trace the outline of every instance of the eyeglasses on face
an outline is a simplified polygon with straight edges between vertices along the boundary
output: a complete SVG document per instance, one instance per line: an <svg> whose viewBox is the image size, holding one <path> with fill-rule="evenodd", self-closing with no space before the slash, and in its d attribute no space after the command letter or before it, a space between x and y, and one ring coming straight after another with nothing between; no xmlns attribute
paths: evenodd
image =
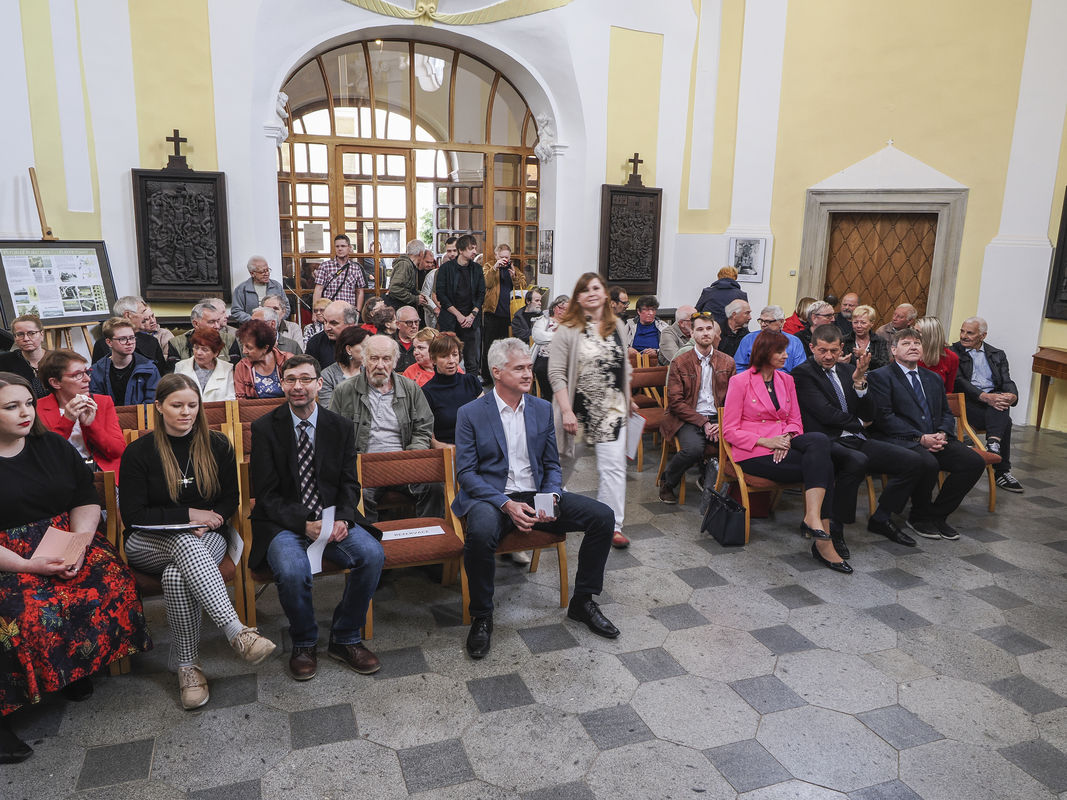
<svg viewBox="0 0 1067 800"><path fill-rule="evenodd" d="M76 371L63 373L63 377L72 379L77 380L81 380L89 376L90 373L88 369L83 369Z"/></svg>
<svg viewBox="0 0 1067 800"><path fill-rule="evenodd" d="M777 319L769 319L758 318L758 323L762 326L770 325L778 321Z"/></svg>
<svg viewBox="0 0 1067 800"><path fill-rule="evenodd" d="M834 317L834 313L818 312L811 315L813 319L816 318L824 318L831 319Z"/></svg>
<svg viewBox="0 0 1067 800"><path fill-rule="evenodd" d="M136 341L136 336L124 336L122 337L111 337L110 341L119 343L126 344Z"/></svg>
<svg viewBox="0 0 1067 800"><path fill-rule="evenodd" d="M297 377L293 376L286 376L280 381L283 385L291 387L298 383L303 386L308 386L315 382L319 378L308 376L301 376Z"/></svg>
<svg viewBox="0 0 1067 800"><path fill-rule="evenodd" d="M418 325L419 319L415 319L413 320L397 320L398 324Z"/></svg>
<svg viewBox="0 0 1067 800"><path fill-rule="evenodd" d="M43 331L35 330L29 331L22 331L14 333L13 335L15 339L29 339L41 335Z"/></svg>

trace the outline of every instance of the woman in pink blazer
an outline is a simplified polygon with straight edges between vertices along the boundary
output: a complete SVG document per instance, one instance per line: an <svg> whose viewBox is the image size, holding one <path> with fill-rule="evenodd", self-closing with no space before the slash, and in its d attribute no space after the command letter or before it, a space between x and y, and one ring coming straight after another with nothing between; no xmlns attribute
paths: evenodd
<svg viewBox="0 0 1067 800"><path fill-rule="evenodd" d="M750 368L732 377L728 387L722 423L722 434L732 447L734 458L746 473L784 483L804 482L805 511L800 532L815 539L811 551L815 560L836 571L851 575L853 569L835 550L829 530L834 478L829 439L822 433L804 433L793 378L781 369L786 363L788 339L781 333L766 331L757 336L752 349Z"/></svg>

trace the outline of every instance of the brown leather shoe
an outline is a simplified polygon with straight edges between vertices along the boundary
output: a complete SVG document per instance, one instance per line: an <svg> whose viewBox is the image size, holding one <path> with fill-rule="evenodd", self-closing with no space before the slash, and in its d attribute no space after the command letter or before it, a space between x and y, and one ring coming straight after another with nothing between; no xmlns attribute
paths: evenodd
<svg viewBox="0 0 1067 800"><path fill-rule="evenodd" d="M303 681L309 680L317 675L317 650L315 646L309 647L294 647L289 662L289 671L294 680Z"/></svg>
<svg viewBox="0 0 1067 800"><path fill-rule="evenodd" d="M381 665L378 657L374 654L361 643L344 645L331 642L328 647L327 652L329 656L344 663L359 674L372 674L380 670Z"/></svg>
<svg viewBox="0 0 1067 800"><path fill-rule="evenodd" d="M659 498L661 502L672 505L678 503L678 499L672 487L669 486L662 482L659 491Z"/></svg>

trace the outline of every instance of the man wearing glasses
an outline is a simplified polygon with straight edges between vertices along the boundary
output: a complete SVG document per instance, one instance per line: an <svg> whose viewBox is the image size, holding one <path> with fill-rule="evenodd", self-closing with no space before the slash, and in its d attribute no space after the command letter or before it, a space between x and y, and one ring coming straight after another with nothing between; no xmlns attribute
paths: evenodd
<svg viewBox="0 0 1067 800"><path fill-rule="evenodd" d="M395 371L402 373L410 366L415 363L414 348L414 338L419 329L419 316L417 310L411 306L401 306L397 312L397 330L393 337L397 342L400 348L400 352Z"/></svg>
<svg viewBox="0 0 1067 800"><path fill-rule="evenodd" d="M282 320L289 315L289 305L284 293L284 289L281 283L270 278L271 268L264 257L255 255L246 262L250 278L233 288L230 319L238 325L242 324L252 318L253 312L267 296L280 296L282 307Z"/></svg>
<svg viewBox="0 0 1067 800"><path fill-rule="evenodd" d="M835 324L836 315L832 304L822 301L816 301L809 306L807 316L807 325L800 331L796 335L804 347L806 352L810 352L812 341L812 331L821 325ZM849 361L854 347L854 335L842 333L841 342L842 353L841 358L843 363Z"/></svg>
<svg viewBox="0 0 1067 800"><path fill-rule="evenodd" d="M781 332L788 339L787 352L787 358L784 371L789 372L807 359L803 344L796 336L781 331L785 318L784 310L780 306L772 305L762 309L757 320L761 330L751 332L743 338L734 355L737 373L743 372L749 367L754 339L763 331Z"/></svg>
<svg viewBox="0 0 1067 800"><path fill-rule="evenodd" d="M314 540L328 536L323 558L347 570L343 595L333 614L327 654L362 675L379 671L379 658L362 644L361 629L384 562L380 531L368 523L356 507L360 489L356 471L355 433L351 422L316 404L322 384L319 362L311 356L297 354L279 367L280 381L287 403L252 423L250 477L257 498L251 516L253 538L249 558L251 569L269 567L275 578L280 601L288 620L293 645L288 668L293 679L304 682L316 676L318 631L312 596L312 574L306 550ZM323 509L334 508L333 527L323 530Z"/></svg>
<svg viewBox="0 0 1067 800"><path fill-rule="evenodd" d="M90 372L90 393L109 395L117 406L136 405L154 402L156 387L160 379L159 371L150 360L135 351L137 341L134 329L130 322L122 317L113 317L103 323L102 328L103 338L111 353L92 364Z"/></svg>

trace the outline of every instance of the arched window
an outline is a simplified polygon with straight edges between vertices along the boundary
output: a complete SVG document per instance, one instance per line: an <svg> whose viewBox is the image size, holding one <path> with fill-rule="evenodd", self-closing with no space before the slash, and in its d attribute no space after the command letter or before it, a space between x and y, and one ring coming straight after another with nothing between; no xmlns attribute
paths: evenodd
<svg viewBox="0 0 1067 800"><path fill-rule="evenodd" d="M420 237L440 256L449 236L473 232L489 258L496 243L507 243L532 282L535 273L539 203L539 164L532 151L537 139L536 124L523 97L500 72L471 55L446 47L410 41L370 40L346 44L314 57L295 69L281 89L287 96L289 138L278 149L279 200L283 274L299 292L313 289L313 271L321 260L332 257L332 236L344 231L350 237L355 255L377 293L387 287L393 259L405 251L407 241Z"/></svg>

